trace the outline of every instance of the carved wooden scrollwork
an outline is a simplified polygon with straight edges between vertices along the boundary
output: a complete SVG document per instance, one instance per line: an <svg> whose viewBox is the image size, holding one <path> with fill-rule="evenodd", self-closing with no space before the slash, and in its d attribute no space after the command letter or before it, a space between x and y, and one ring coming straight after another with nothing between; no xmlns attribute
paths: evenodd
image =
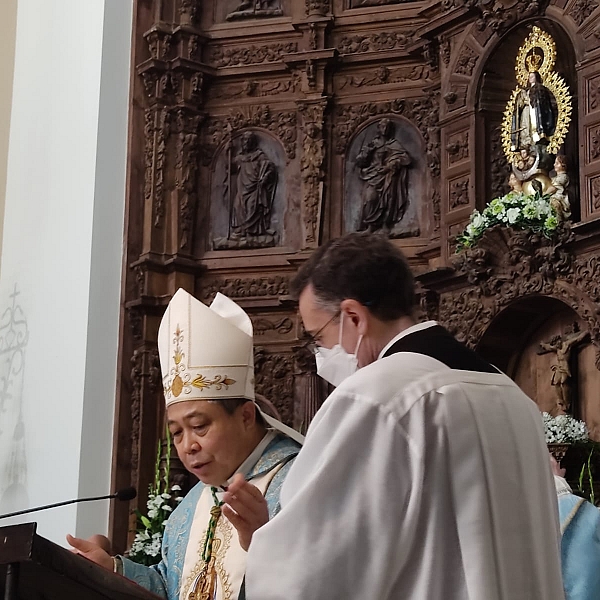
<svg viewBox="0 0 600 600"><path fill-rule="evenodd" d="M200 17L202 0L181 0L179 11L182 16L182 22L187 22L191 24L196 24Z"/></svg>
<svg viewBox="0 0 600 600"><path fill-rule="evenodd" d="M134 350L130 359L130 411L132 424L131 431L131 463L132 481L135 481L139 467L141 415L142 400L144 393L144 383L147 382L149 392L153 394L162 389L159 359L157 349L140 346Z"/></svg>
<svg viewBox="0 0 600 600"><path fill-rule="evenodd" d="M377 52L386 50L403 49L413 42L413 38L408 34L401 32L383 32L381 33L345 36L341 39L338 45L339 52L346 55L370 52Z"/></svg>
<svg viewBox="0 0 600 600"><path fill-rule="evenodd" d="M451 165L469 158L469 131L462 131L448 138L448 142L446 147L449 157L449 162Z"/></svg>
<svg viewBox="0 0 600 600"><path fill-rule="evenodd" d="M596 78L589 81L588 88L588 104L590 112L597 110L600 106L600 78Z"/></svg>
<svg viewBox="0 0 600 600"><path fill-rule="evenodd" d="M509 4L500 0L442 0L442 10L446 11L462 7L478 9L479 17L476 22L477 28L481 31L487 28L494 32L501 33L519 21L543 13L549 3L549 0L525 0Z"/></svg>
<svg viewBox="0 0 600 600"><path fill-rule="evenodd" d="M217 292L219 292L233 299L250 298L260 298L285 296L289 294L289 284L290 278L286 275L275 275L277 276L250 278L237 278L217 279L206 281L201 284L200 298L203 302L208 303L212 300Z"/></svg>
<svg viewBox="0 0 600 600"><path fill-rule="evenodd" d="M592 206L595 211L600 210L600 177L596 177L591 180L590 187Z"/></svg>
<svg viewBox="0 0 600 600"><path fill-rule="evenodd" d="M283 317L283 318L275 320L264 318L255 318L252 320L254 335L258 337L263 336L268 331L274 331L282 335L284 335L292 331L295 323L288 317Z"/></svg>
<svg viewBox="0 0 600 600"><path fill-rule="evenodd" d="M340 85L340 89L344 89L348 87L353 87L357 88L405 82L406 81L427 81L432 79L432 70L430 66L426 65L415 65L408 67L389 68L387 67L379 67L373 71L359 75L353 75L344 77Z"/></svg>
<svg viewBox="0 0 600 600"><path fill-rule="evenodd" d="M280 415L283 422L291 426L294 419L294 360L292 354L284 354L270 353L264 348L256 347L254 352L255 372L255 388L256 392L263 395L274 404Z"/></svg>
<svg viewBox="0 0 600 600"><path fill-rule="evenodd" d="M165 211L164 204L164 172L166 156L166 143L170 133L170 117L168 109L164 108L160 109L153 107L145 110L145 116L144 139L145 143L144 154L145 176L144 194L147 206L153 204L154 226L158 227L162 226Z"/></svg>
<svg viewBox="0 0 600 600"><path fill-rule="evenodd" d="M515 301L530 296L542 295L560 300L570 307L586 322L593 342L600 348L600 258L596 256L575 257L568 248L572 235L568 226L561 229L553 241L532 232L496 227L486 232L477 246L454 256L453 261L458 272L466 275L470 287L442 294L440 301L439 320L462 341L474 348L491 322L500 311Z"/></svg>
<svg viewBox="0 0 600 600"><path fill-rule="evenodd" d="M218 147L225 139L227 135L248 127L259 127L269 130L279 138L285 149L288 160L296 157L297 131L297 113L288 111L276 112L267 104L257 106L252 106L244 110L232 111L227 118L209 120L205 130L203 160L204 164L209 164L213 157Z"/></svg>
<svg viewBox="0 0 600 600"><path fill-rule="evenodd" d="M199 130L203 117L194 112L182 108L175 110L174 126L173 131L176 136L175 185L178 193L179 205L179 249L185 249L191 245L193 227L197 198L196 188L197 182L197 171L199 163Z"/></svg>
<svg viewBox="0 0 600 600"><path fill-rule="evenodd" d="M594 0L576 0L571 6L568 11L568 13L578 26L581 26L591 15L598 6Z"/></svg>
<svg viewBox="0 0 600 600"><path fill-rule="evenodd" d="M210 54L210 62L213 66L222 68L236 66L269 63L281 60L284 55L297 52L299 46L294 42L270 44L262 46L256 46L228 48L219 47L213 48Z"/></svg>
<svg viewBox="0 0 600 600"><path fill-rule="evenodd" d="M303 103L298 106L303 118L302 156L300 165L303 188L303 207L304 239L305 245L313 245L318 239L317 229L322 198L324 174L323 167L325 156L325 143L323 135L323 126L324 112L327 104L327 100L321 100L314 103Z"/></svg>

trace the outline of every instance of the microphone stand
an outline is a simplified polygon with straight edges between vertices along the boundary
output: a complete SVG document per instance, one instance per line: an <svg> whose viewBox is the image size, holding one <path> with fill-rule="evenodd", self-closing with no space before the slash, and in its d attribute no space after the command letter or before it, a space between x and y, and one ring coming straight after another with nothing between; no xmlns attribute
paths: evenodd
<svg viewBox="0 0 600 600"><path fill-rule="evenodd" d="M26 509L0 515L0 519L2 519L30 513L75 503L109 499L117 498L122 495L123 490L122 490L113 494L101 496L69 500L51 504L34 508ZM126 496L121 498L130 500L135 497L135 493L133 496Z"/></svg>

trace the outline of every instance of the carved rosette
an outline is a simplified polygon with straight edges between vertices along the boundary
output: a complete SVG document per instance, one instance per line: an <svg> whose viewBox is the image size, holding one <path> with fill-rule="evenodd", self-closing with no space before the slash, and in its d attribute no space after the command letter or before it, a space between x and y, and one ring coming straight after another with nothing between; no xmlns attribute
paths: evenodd
<svg viewBox="0 0 600 600"><path fill-rule="evenodd" d="M300 165L303 188L303 201L302 205L304 229L304 246L315 246L318 241L318 229L320 211L322 200L324 174L323 169L325 154L325 145L323 135L323 121L327 100L322 100L315 103L303 103L298 106L303 119L303 131L302 154Z"/></svg>
<svg viewBox="0 0 600 600"><path fill-rule="evenodd" d="M479 56L479 54L469 46L465 45L462 49L455 65L455 73L462 75L471 76L477 63Z"/></svg>

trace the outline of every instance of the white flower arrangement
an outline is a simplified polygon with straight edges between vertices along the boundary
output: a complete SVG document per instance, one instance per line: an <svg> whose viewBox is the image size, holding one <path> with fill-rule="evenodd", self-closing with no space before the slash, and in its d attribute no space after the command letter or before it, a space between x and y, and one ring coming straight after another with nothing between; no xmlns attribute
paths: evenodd
<svg viewBox="0 0 600 600"><path fill-rule="evenodd" d="M154 483L150 486L147 504L147 516L136 510L139 525L133 542L128 554L129 560L149 566L160 562L162 542L164 531L168 518L176 506L183 498L177 494L182 491L180 485L174 485L169 488L169 472L171 445L170 436L167 429L167 445L166 466L164 474L161 478L160 466L161 460L161 445L159 440L155 470L155 476Z"/></svg>
<svg viewBox="0 0 600 600"><path fill-rule="evenodd" d="M586 424L582 421L578 420L567 414L561 415L554 417L546 412L542 413L546 442L547 444L554 443L568 444L580 442L587 442L589 439L589 433Z"/></svg>
<svg viewBox="0 0 600 600"><path fill-rule="evenodd" d="M550 195L528 195L521 192L511 192L502 197L495 199L487 205L481 213L477 210L472 213L469 223L462 234L457 237L457 251L472 247L483 235L486 230L497 225L522 229L529 229L549 238L556 232L561 219L555 209L550 205Z"/></svg>

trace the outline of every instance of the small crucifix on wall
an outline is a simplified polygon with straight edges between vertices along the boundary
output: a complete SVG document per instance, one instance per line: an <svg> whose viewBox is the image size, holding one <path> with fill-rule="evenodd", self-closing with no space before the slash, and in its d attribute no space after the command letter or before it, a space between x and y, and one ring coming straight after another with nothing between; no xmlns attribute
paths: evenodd
<svg viewBox="0 0 600 600"><path fill-rule="evenodd" d="M570 361L572 352L575 346L579 344L589 337L589 331L581 331L577 322L574 322L571 330L561 335L554 336L547 342L540 343L539 355L550 353L556 353L556 362L551 368L552 373L551 382L556 394L556 403L555 407L551 413L554 417L560 414L566 414L569 410L571 405L572 389Z"/></svg>

